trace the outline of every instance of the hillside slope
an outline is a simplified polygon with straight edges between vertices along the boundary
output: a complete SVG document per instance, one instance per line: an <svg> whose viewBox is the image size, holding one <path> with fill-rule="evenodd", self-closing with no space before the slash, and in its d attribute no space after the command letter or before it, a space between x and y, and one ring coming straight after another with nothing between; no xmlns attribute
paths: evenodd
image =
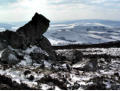
<svg viewBox="0 0 120 91"><path fill-rule="evenodd" d="M10 31L9 30L2 32L0 32L0 89L15 90L81 90L79 89L88 90L120 90L120 52L119 41L100 44L88 45L76 45L56 46L52 46L48 39L43 35L47 30L49 26L50 21L43 16L43 15L36 13L33 17L28 23L21 27L16 30L16 32ZM72 36L67 37L65 33L64 37L67 38L72 39L76 39ZM62 32L65 31L64 32L68 33L68 32L72 33L74 31L67 31L63 29ZM58 37L59 34L52 34L57 37ZM63 35L61 32L59 37ZM77 40L80 38L76 38ZM71 42L74 43L74 41Z"/></svg>

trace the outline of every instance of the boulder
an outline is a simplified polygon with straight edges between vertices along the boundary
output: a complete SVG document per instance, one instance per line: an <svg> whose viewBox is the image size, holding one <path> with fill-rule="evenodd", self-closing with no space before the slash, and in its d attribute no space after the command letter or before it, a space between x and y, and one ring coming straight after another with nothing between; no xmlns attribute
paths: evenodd
<svg viewBox="0 0 120 91"><path fill-rule="evenodd" d="M48 53L51 60L55 61L56 59L56 54L51 45L51 44L47 38L42 35L40 40L38 40L36 45L40 47L40 48L44 50Z"/></svg>
<svg viewBox="0 0 120 91"><path fill-rule="evenodd" d="M5 64L14 65L20 62L20 59L18 59L17 54L15 51L11 50L8 48L7 49L6 48L2 54L0 63Z"/></svg>
<svg viewBox="0 0 120 91"><path fill-rule="evenodd" d="M3 32L0 32L0 41L6 40L7 41L7 45L10 45L14 48L19 49L19 48L23 49L27 48L31 43L32 45L35 44L35 41L40 39L42 35L42 34L46 32L49 26L49 23L50 21L42 15L37 13L33 16L32 20L23 26L21 27L15 32L7 30Z"/></svg>
<svg viewBox="0 0 120 91"><path fill-rule="evenodd" d="M6 63L6 62L12 64L15 64L13 63L12 63L14 59L15 63L19 61L18 60L14 51L9 49L8 46L10 46L14 49L20 50L24 50L31 46L37 45L39 47L43 50L44 50L48 53L49 57L49 60L55 61L56 60L56 56L55 52L52 47L51 44L47 38L43 36L43 32L44 34L47 30L49 26L50 21L42 15L37 13L33 16L33 17L31 21L28 22L28 23L21 27L15 32L7 30L3 32L0 32L0 50L2 50L6 48L7 48L3 53L1 60L1 62ZM38 54L33 53L35 54L31 54L33 59L40 59L38 60L42 59L47 58L46 56L41 54L42 53L36 53ZM11 56L10 58L12 57L13 58L12 61L9 58L9 56ZM8 62L7 61L8 59Z"/></svg>
<svg viewBox="0 0 120 91"><path fill-rule="evenodd" d="M25 46L25 47L30 45L30 44L34 45L36 40L39 40L41 38L42 34L46 32L49 26L49 23L50 21L44 17L44 16L37 13L33 16L32 20L22 27L19 28L16 32L17 36L18 34L19 36L20 37L24 40L22 44L22 42L20 42L22 46L24 43Z"/></svg>
<svg viewBox="0 0 120 91"><path fill-rule="evenodd" d="M91 60L86 63L86 64L82 69L82 70L87 71L93 71L94 72L99 69L97 59L95 58L91 58Z"/></svg>
<svg viewBox="0 0 120 91"><path fill-rule="evenodd" d="M7 47L7 44L4 42L0 41L0 51L1 51Z"/></svg>
<svg viewBox="0 0 120 91"><path fill-rule="evenodd" d="M32 62L39 63L40 64L42 60L45 60L49 58L44 54L40 53L31 53L30 55L32 59L33 60L35 60Z"/></svg>

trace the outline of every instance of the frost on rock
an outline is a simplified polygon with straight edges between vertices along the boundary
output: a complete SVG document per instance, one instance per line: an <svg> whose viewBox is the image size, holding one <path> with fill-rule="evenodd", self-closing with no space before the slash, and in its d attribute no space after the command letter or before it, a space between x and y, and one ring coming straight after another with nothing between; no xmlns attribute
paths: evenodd
<svg viewBox="0 0 120 91"><path fill-rule="evenodd" d="M32 89L34 88L35 89L41 89L42 84L40 87L37 81L41 79L43 76L44 78L44 74L40 72L47 68L48 69L52 68L52 62L51 64L49 58L48 60L44 60L38 59L41 63L39 63L33 62L33 60L30 54L32 53L35 54L43 54L47 56L49 56L46 52L39 47L35 46L31 46L31 48L26 48L28 49L24 50L15 49L11 47L9 48L8 52L9 52L11 53L7 53L9 61L16 61L14 60L18 61L19 60L18 57L19 59L22 55L22 59L23 58L19 63L9 66L9 64L7 68L3 67L5 66L0 65L0 75L7 77L11 79L13 83L15 82L19 84L19 85L26 84L26 86ZM26 75L25 74L25 73L27 69L29 73L30 70L30 73ZM1 55L3 51L4 53L4 49L2 52L1 50ZM14 51L15 53L12 52ZM41 66L44 65L43 67ZM5 69L7 70L4 70Z"/></svg>
<svg viewBox="0 0 120 91"><path fill-rule="evenodd" d="M1 52L0 50L0 59L2 55L2 54L4 51L3 49Z"/></svg>
<svg viewBox="0 0 120 91"><path fill-rule="evenodd" d="M43 50L39 47L35 46L31 46L31 48L27 48L24 52L27 54L34 53L42 53L48 55L47 52Z"/></svg>
<svg viewBox="0 0 120 91"><path fill-rule="evenodd" d="M49 54L44 50L43 50L39 47L35 46L31 46L31 48L28 48L23 52L27 54L34 53L39 53L47 55L45 56L49 56Z"/></svg>
<svg viewBox="0 0 120 91"><path fill-rule="evenodd" d="M26 50L23 50L24 56L24 60L20 60L22 61L18 64L26 66L29 65L33 65L35 64L38 65L36 64L41 65L32 61L35 60L31 58L33 58L31 54L36 55L41 55L41 54L45 55L49 57L48 53L40 48L40 47L35 46L31 46L31 48L27 48ZM42 58L41 60L39 57L35 58L39 60L38 61L42 62ZM35 57L36 57L36 56L35 55Z"/></svg>
<svg viewBox="0 0 120 91"><path fill-rule="evenodd" d="M43 60L44 64L46 68L50 68L51 67L51 63L45 60Z"/></svg>
<svg viewBox="0 0 120 91"><path fill-rule="evenodd" d="M25 55L24 58L24 60L20 60L22 61L18 64L24 66L32 65L32 60L30 56L29 55Z"/></svg>
<svg viewBox="0 0 120 91"><path fill-rule="evenodd" d="M12 54L9 54L8 59L11 60L18 60L16 56Z"/></svg>

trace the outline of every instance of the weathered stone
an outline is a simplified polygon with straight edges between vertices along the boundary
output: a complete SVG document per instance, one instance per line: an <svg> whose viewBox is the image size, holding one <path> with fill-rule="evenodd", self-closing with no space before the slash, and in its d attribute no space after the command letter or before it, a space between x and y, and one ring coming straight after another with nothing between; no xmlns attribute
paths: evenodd
<svg viewBox="0 0 120 91"><path fill-rule="evenodd" d="M35 44L34 42L39 39L40 39L43 33L46 32L47 28L48 30L49 24L50 21L42 15L37 13L33 16L33 17L31 21L26 24L22 27L21 27L15 32L14 32L7 30L3 32L0 32L0 39L1 41L5 40L7 41L7 45L10 45L14 48L19 49L19 48L23 49L27 48L30 44Z"/></svg>
<svg viewBox="0 0 120 91"><path fill-rule="evenodd" d="M0 63L1 62L2 64L6 64L13 65L19 63L20 61L17 57L17 53L16 52L11 50L7 48L7 50L6 48L2 54Z"/></svg>
<svg viewBox="0 0 120 91"><path fill-rule="evenodd" d="M25 44L27 46L31 44L33 44L34 45L36 40L40 39L43 33L46 32L47 28L48 30L49 24L50 21L44 17L44 16L37 13L33 16L32 20L22 27L18 29L16 33L21 37L23 37L21 38L25 41L23 43L21 42L20 41L21 45Z"/></svg>
<svg viewBox="0 0 120 91"><path fill-rule="evenodd" d="M38 46L42 49L46 51L49 55L50 59L54 61L56 60L56 54L52 47L50 42L49 41L46 37L42 36L43 37L39 40L38 41L37 46Z"/></svg>
<svg viewBox="0 0 120 91"><path fill-rule="evenodd" d="M9 41L8 40L10 39L11 35L13 32L7 30L3 32L0 32L0 50L2 50L6 48L9 44Z"/></svg>
<svg viewBox="0 0 120 91"><path fill-rule="evenodd" d="M15 32L7 30L3 32L0 32L0 35L1 45L7 45L4 47L8 47L6 46L10 45L14 48L21 48L23 45L22 44L24 40L24 39Z"/></svg>
<svg viewBox="0 0 120 91"><path fill-rule="evenodd" d="M6 48L7 46L7 44L3 42L0 41L0 51Z"/></svg>
<svg viewBox="0 0 120 91"><path fill-rule="evenodd" d="M43 32L44 34L47 30L49 26L50 21L42 15L37 13L33 16L32 20L23 26L21 27L15 32L7 30L3 32L0 32L0 50L4 50L3 49L8 47L9 44L12 48L17 49L23 49L21 50L25 49L31 45L33 46L36 45L41 48L41 49L46 51L48 53L50 60L54 61L56 60L56 56L55 52L51 46L51 44L48 39L43 36ZM11 61L8 58L9 55L13 55L14 57L16 56L12 50L5 50L2 56L2 59L0 59L4 62L7 62L8 59L11 65ZM46 59L48 57L46 57L41 54L37 55L37 54L33 55L32 54L32 58L36 60Z"/></svg>
<svg viewBox="0 0 120 91"><path fill-rule="evenodd" d="M92 59L88 62L86 64L82 69L85 71L94 71L98 70L99 66L98 68L98 63L96 58L90 58Z"/></svg>
<svg viewBox="0 0 120 91"><path fill-rule="evenodd" d="M40 63L42 59L43 60L44 60L49 57L47 57L47 56L41 53L31 53L30 55L33 61L34 60L36 61L34 62Z"/></svg>

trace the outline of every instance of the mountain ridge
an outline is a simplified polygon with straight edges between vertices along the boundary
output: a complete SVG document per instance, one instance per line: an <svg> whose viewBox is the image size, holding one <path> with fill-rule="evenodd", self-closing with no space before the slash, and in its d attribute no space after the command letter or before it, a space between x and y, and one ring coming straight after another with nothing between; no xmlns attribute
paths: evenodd
<svg viewBox="0 0 120 91"><path fill-rule="evenodd" d="M84 21L88 22L87 21L93 22L97 21L95 22L100 22L104 21L109 22L120 23L120 21L113 20L109 20L99 19L80 19L78 20L74 20L60 21L59 22L57 21L55 22L51 21L51 24L62 24L67 23L67 24L79 22ZM22 21L20 22L10 22L7 24L13 24L14 25L21 26L25 24L25 23L29 21ZM8 23L4 23L2 24L6 24ZM2 23L1 21L0 23Z"/></svg>

